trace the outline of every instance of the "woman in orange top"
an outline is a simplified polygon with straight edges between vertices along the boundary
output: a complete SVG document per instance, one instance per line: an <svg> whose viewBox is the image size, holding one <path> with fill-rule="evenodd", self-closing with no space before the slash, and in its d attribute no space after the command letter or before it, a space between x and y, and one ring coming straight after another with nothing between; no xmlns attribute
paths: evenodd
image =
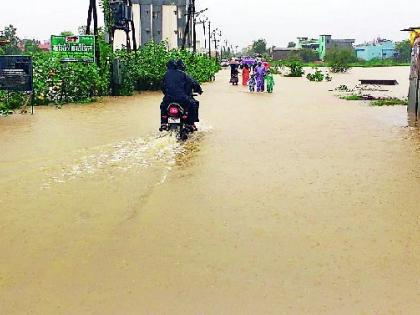
<svg viewBox="0 0 420 315"><path fill-rule="evenodd" d="M243 86L247 86L249 80L250 74L250 70L248 65L246 63L243 67L242 76Z"/></svg>

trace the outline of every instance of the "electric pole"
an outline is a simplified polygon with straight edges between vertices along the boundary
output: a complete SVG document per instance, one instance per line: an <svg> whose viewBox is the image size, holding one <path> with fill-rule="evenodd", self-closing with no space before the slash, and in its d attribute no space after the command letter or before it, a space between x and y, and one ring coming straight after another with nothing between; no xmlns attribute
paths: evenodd
<svg viewBox="0 0 420 315"><path fill-rule="evenodd" d="M96 0L90 0L88 13L87 26L86 31L86 35L90 35L91 33L90 28L91 30L92 17L93 19L94 27L95 47L95 56L96 62L99 66L100 60L100 55L98 39L98 22L97 7Z"/></svg>
<svg viewBox="0 0 420 315"><path fill-rule="evenodd" d="M209 20L208 25L208 34L209 36L208 41L209 45L208 43L209 53L209 58L211 58L211 23Z"/></svg>

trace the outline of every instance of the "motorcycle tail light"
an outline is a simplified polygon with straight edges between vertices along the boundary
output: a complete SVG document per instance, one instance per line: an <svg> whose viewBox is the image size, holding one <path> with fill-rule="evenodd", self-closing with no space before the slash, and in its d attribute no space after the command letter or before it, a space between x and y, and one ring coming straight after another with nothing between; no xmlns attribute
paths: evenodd
<svg viewBox="0 0 420 315"><path fill-rule="evenodd" d="M169 110L169 114L172 115L178 115L179 113L179 109L176 107L170 107Z"/></svg>

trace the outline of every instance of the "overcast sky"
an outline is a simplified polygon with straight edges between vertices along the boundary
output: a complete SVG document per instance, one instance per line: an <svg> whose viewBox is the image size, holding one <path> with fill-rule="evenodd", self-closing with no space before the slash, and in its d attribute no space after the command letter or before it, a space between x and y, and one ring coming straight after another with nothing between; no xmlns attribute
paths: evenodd
<svg viewBox="0 0 420 315"><path fill-rule="evenodd" d="M318 35L327 33L336 38L354 38L359 42L367 41L379 36L396 40L406 39L407 35L398 31L404 27L420 25L420 1L414 0L399 0L394 2L381 0L257 0L196 0L201 8L209 7L208 15L217 27L221 28L224 35L230 42L241 46L245 46L258 38L266 38L270 45L282 46L293 40L298 36L318 37ZM0 27L10 24L15 25L18 29L20 37L27 38L48 39L51 34L56 34L64 30L71 30L76 31L79 25L85 24L89 0L21 0L17 1L1 0L0 21Z"/></svg>

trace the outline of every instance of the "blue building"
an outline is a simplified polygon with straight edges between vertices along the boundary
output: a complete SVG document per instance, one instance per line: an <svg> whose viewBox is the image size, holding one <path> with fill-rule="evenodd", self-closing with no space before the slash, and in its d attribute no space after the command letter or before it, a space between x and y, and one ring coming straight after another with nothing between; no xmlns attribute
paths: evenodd
<svg viewBox="0 0 420 315"><path fill-rule="evenodd" d="M397 55L395 42L388 40L377 39L376 41L359 45L355 47L357 58L363 60L368 61L376 59L377 60L390 59L395 57Z"/></svg>

